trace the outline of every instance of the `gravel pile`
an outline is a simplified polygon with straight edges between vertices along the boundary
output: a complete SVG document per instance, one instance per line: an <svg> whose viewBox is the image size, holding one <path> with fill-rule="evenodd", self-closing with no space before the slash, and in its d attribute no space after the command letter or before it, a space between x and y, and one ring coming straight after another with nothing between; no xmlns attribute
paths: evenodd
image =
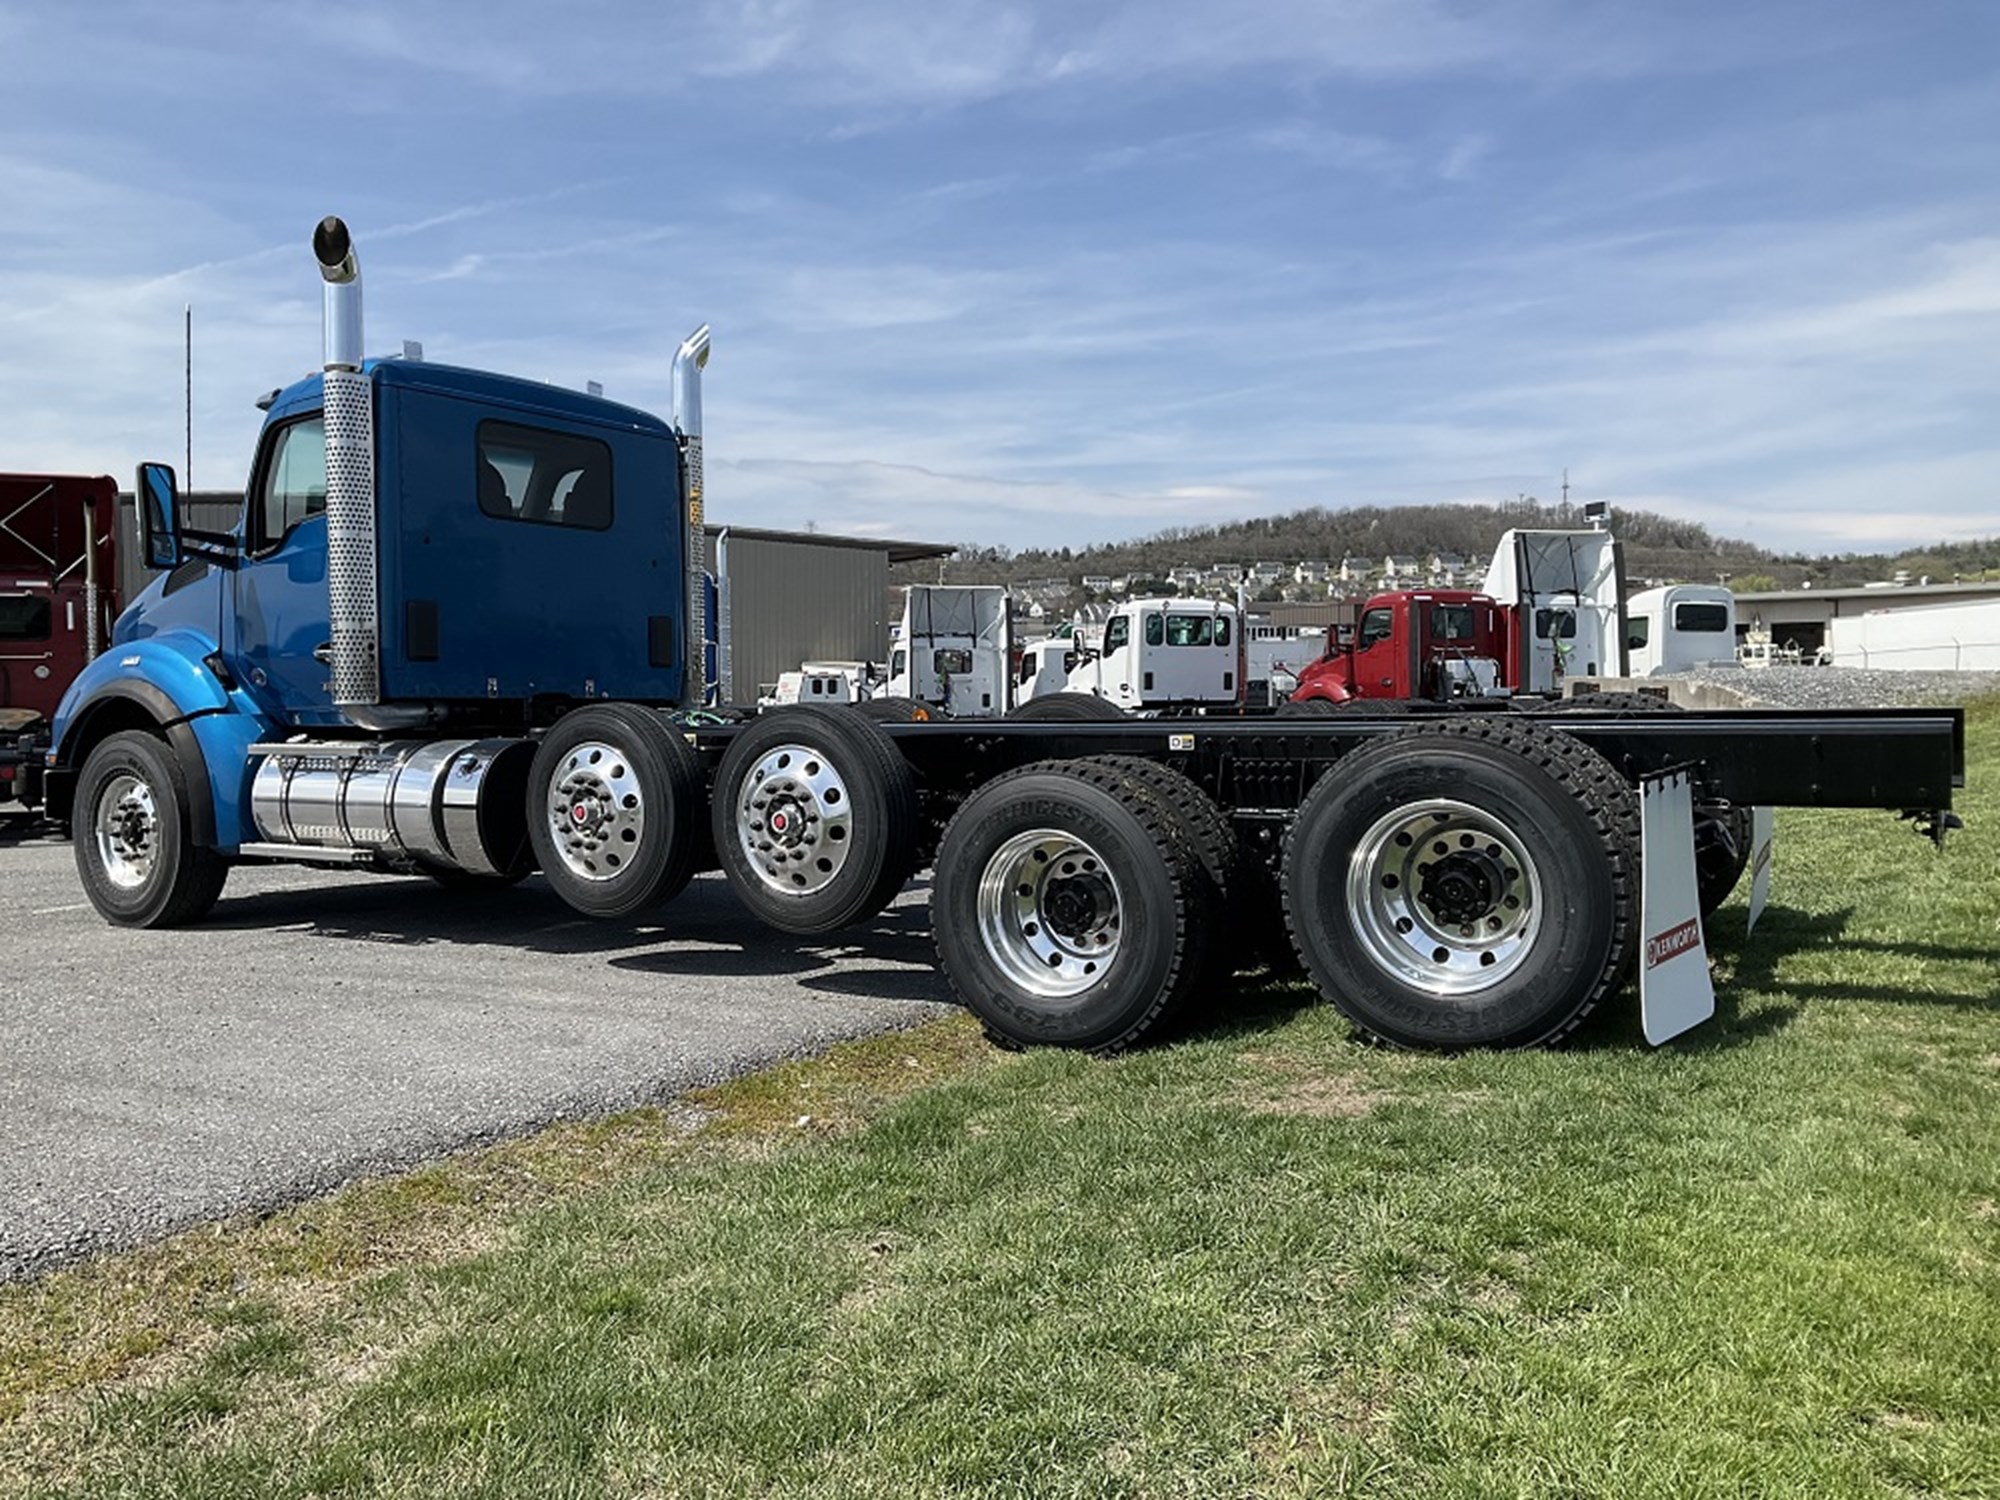
<svg viewBox="0 0 2000 1500"><path fill-rule="evenodd" d="M2000 672L1906 671L1838 667L1774 666L1763 670L1716 668L1681 674L1689 680L1711 682L1744 694L1753 706L1836 709L1965 702L1976 697L2000 694Z"/></svg>

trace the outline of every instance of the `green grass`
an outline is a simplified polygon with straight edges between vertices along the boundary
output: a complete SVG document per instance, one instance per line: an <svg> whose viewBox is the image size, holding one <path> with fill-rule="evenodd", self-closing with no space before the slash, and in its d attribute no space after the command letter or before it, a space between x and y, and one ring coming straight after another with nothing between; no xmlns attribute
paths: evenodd
<svg viewBox="0 0 2000 1500"><path fill-rule="evenodd" d="M992 1054L963 1021L860 1044L700 1096L701 1121L654 1112L574 1126L255 1222L220 1227L0 1293L0 1489L28 1496L763 1495L2000 1496L2000 704L1976 710L1966 830L1942 859L1885 814L1783 814L1773 908L1747 943L1736 903L1715 924L1723 1014L1680 1044L1647 1051L1629 1014L1603 1018L1565 1052L1436 1058L1365 1049L1296 987L1251 992L1228 1023L1123 1061Z"/></svg>

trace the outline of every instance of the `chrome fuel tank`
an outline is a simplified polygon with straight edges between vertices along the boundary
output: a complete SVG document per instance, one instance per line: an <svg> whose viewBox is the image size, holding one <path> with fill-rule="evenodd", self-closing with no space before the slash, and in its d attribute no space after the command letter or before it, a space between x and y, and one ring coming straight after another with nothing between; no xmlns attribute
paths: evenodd
<svg viewBox="0 0 2000 1500"><path fill-rule="evenodd" d="M296 741L252 747L262 758L252 782L252 814L259 833L269 844L311 848L372 851L391 863L408 862L484 875L513 874L528 860L524 799L533 744L514 739L370 742Z"/></svg>

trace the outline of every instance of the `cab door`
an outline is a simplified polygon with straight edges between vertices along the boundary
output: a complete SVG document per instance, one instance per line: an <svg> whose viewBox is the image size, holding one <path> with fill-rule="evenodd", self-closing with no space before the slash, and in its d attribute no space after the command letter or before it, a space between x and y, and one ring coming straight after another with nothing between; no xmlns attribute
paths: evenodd
<svg viewBox="0 0 2000 1500"><path fill-rule="evenodd" d="M1120 704L1130 705L1137 700L1137 648L1131 638L1131 616L1120 614L1114 616L1107 622L1099 671L1100 692ZM1152 614L1147 617L1157 623L1158 615Z"/></svg>
<svg viewBox="0 0 2000 1500"><path fill-rule="evenodd" d="M245 555L233 575L236 651L253 695L285 721L301 725L330 725L341 721L331 702L331 668L317 653L330 644L327 562L325 445L322 413L313 410L266 427L246 498Z"/></svg>
<svg viewBox="0 0 2000 1500"><path fill-rule="evenodd" d="M1377 606L1364 611L1357 632L1355 646L1354 682L1357 696L1379 698L1405 696L1409 690L1398 685L1398 674L1408 654L1398 610L1385 606Z"/></svg>

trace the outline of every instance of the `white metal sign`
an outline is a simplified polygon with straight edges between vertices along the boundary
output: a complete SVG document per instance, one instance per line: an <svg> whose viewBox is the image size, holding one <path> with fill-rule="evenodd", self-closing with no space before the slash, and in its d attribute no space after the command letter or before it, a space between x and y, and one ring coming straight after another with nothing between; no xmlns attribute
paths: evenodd
<svg viewBox="0 0 2000 1500"><path fill-rule="evenodd" d="M1685 772L1645 778L1642 787L1642 946L1639 958L1643 1034L1655 1046L1704 1022L1714 1015L1715 1002L1700 916L1693 841L1691 786Z"/></svg>
<svg viewBox="0 0 2000 1500"><path fill-rule="evenodd" d="M1752 879L1746 931L1753 932L1767 901L1771 882L1775 821L1774 810L1769 807L1753 808L1750 867Z"/></svg>

